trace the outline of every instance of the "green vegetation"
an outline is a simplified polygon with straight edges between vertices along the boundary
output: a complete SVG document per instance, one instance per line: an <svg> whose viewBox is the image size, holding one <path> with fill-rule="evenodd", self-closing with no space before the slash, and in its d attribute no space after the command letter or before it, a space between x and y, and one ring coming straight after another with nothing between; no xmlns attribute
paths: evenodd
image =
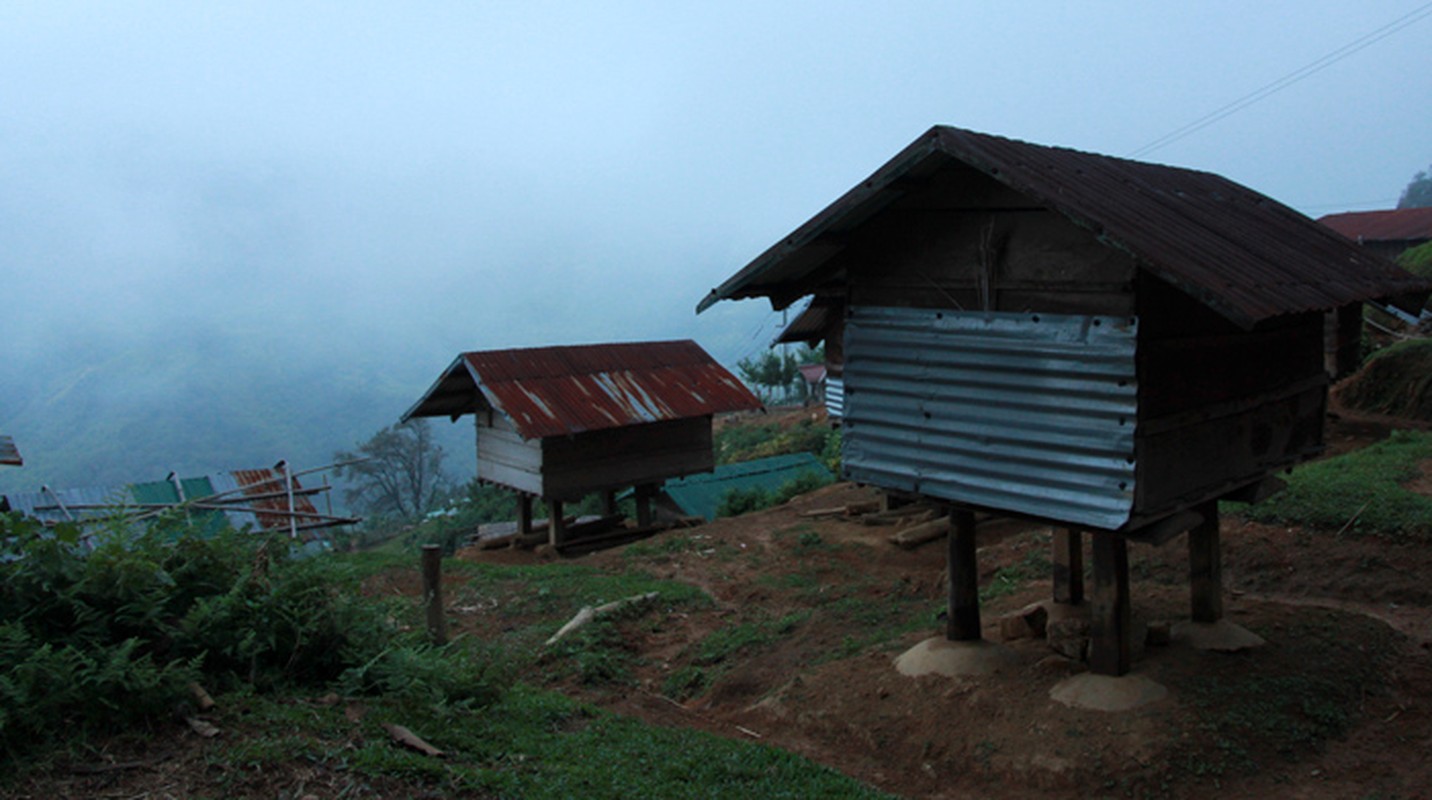
<svg viewBox="0 0 1432 800"><path fill-rule="evenodd" d="M795 425L784 427L775 424L731 426L717 432L714 440L717 464L742 462L770 456L810 451L819 457L838 475L841 440L840 431L805 419Z"/></svg>
<svg viewBox="0 0 1432 800"><path fill-rule="evenodd" d="M1401 539L1425 539L1432 534L1432 499L1404 488L1403 484L1418 477L1421 462L1432 457L1432 434L1417 432L1396 432L1387 439L1358 451L1299 467L1290 475L1288 488L1246 511L1247 515L1258 521L1299 524L1318 529L1342 532L1346 535L1378 535Z"/></svg>
<svg viewBox="0 0 1432 800"><path fill-rule="evenodd" d="M1339 387L1338 398L1351 409L1419 420L1432 420L1432 339L1416 339L1398 343L1377 351L1370 356L1359 373Z"/></svg>
<svg viewBox="0 0 1432 800"><path fill-rule="evenodd" d="M441 703L491 702L504 680L505 660L475 643L439 650L397 630L392 617L402 611L358 596L356 575L334 559L292 559L287 539L244 536L230 532L209 539L197 534L173 536L172 526L158 526L142 534L112 531L88 554L78 545L79 530L63 526L50 533L31 521L12 516L0 518L0 762L9 761L33 747L64 739L78 745L83 737L162 717L188 696L187 685L195 680L214 690L244 687L256 692L336 685L351 693L382 692Z"/></svg>
<svg viewBox="0 0 1432 800"><path fill-rule="evenodd" d="M284 540L224 534L210 539L168 533L110 538L87 556L76 546L77 530L62 528L53 535L12 516L0 530L0 755L8 781L22 781L47 763L40 752L66 746L76 753L95 737L163 722L188 701L188 683L197 680L215 694L220 706L205 716L227 733L223 745L205 749L205 789L221 794L250 794L272 789L259 776L303 768L346 777L350 788L385 787L389 793L532 797L878 797L883 795L787 752L690 731L657 728L586 707L552 693L510 681L521 662L535 679L596 685L627 682L635 659L622 634L631 626L655 625L649 608L637 607L602 618L546 650L539 643L579 607L655 590L662 608L704 606L712 601L698 589L629 570L614 576L575 564L503 566L448 562L447 572L465 579L450 594L453 607L480 606L496 632L486 643L467 635L442 648L423 643L417 605L410 596L386 600L368 598L361 587L413 574L409 553L377 552L293 559ZM796 628L803 615L723 630L697 647L697 658L707 670ZM384 723L402 724L447 754L436 760L392 744ZM347 706L298 701L325 691L351 698Z"/></svg>
<svg viewBox="0 0 1432 800"><path fill-rule="evenodd" d="M1188 687L1193 726L1184 738L1191 750L1173 760L1176 766L1192 775L1213 778L1232 772L1252 774L1282 762L1292 762L1319 752L1326 742L1346 734L1370 696L1385 691L1383 676L1387 660L1396 652L1395 633L1377 624L1349 625L1349 618L1327 610L1308 611L1303 621L1278 630L1277 639L1291 651L1285 655L1287 664L1316 662L1337 665L1336 669L1317 671L1286 669L1251 677L1243 671L1211 671Z"/></svg>
<svg viewBox="0 0 1432 800"><path fill-rule="evenodd" d="M829 484L831 481L824 476L813 472L804 472L795 478L785 482L773 492L757 487L744 489L736 488L726 493L717 509L717 517L734 516L753 511L782 504L795 497Z"/></svg>
<svg viewBox="0 0 1432 800"><path fill-rule="evenodd" d="M1045 546L1036 546L1027 553L1019 563L998 569L978 592L982 603L1017 592L1030 580L1046 580L1051 573L1052 565L1048 558L1047 539L1040 537L1035 541Z"/></svg>
<svg viewBox="0 0 1432 800"><path fill-rule="evenodd" d="M1404 251L1396 258L1396 263L1410 272L1421 277L1432 277L1432 242L1428 242Z"/></svg>
<svg viewBox="0 0 1432 800"><path fill-rule="evenodd" d="M737 364L737 369L744 381L753 387L765 402L786 403L806 400L809 395L809 386L798 370L801 365L822 363L825 359L824 345L814 348L804 344L795 355L784 350L779 354L772 350L766 350L758 358L743 358Z"/></svg>
<svg viewBox="0 0 1432 800"><path fill-rule="evenodd" d="M267 729L288 731L284 736L236 747L215 748L210 766L227 792L242 795L251 776L280 771L297 759L321 772L347 774L353 788L398 776L404 782L387 796L421 795L542 798L748 798L873 798L886 797L837 773L782 750L688 730L654 727L571 701L558 694L517 685L480 713L373 701L361 722L348 722L341 707L312 709L296 714L291 705L261 697L220 697L224 712L216 722L223 728L260 723ZM382 723L402 724L445 753L444 759L433 759L391 745Z"/></svg>
<svg viewBox="0 0 1432 800"><path fill-rule="evenodd" d="M680 700L699 695L708 689L728 668L735 655L756 650L793 633L799 625L810 617L811 611L800 611L774 619L764 619L718 629L691 648L689 664L672 672L664 683L663 690L667 696Z"/></svg>

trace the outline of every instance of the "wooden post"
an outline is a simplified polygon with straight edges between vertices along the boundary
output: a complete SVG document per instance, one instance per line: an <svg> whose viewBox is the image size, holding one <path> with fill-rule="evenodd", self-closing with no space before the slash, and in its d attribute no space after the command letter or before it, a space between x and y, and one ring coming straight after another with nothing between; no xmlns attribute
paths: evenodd
<svg viewBox="0 0 1432 800"><path fill-rule="evenodd" d="M563 501L549 499L547 503L548 509L548 522L549 544L556 548L566 542L566 531L563 516Z"/></svg>
<svg viewBox="0 0 1432 800"><path fill-rule="evenodd" d="M437 645L446 645L447 635L441 584L441 568L442 550L439 544L426 544L422 546L421 557L423 594L428 632L431 641Z"/></svg>
<svg viewBox="0 0 1432 800"><path fill-rule="evenodd" d="M602 516L609 517L617 515L617 508L616 491L613 489L609 489L602 492L601 498L602 502L601 507Z"/></svg>
<svg viewBox="0 0 1432 800"><path fill-rule="evenodd" d="M1053 536L1053 599L1056 603L1076 605L1084 602L1084 580L1082 534L1078 528L1055 529Z"/></svg>
<svg viewBox="0 0 1432 800"><path fill-rule="evenodd" d="M1220 525L1216 501L1210 501L1198 507L1204 521L1188 532L1190 572L1191 620L1197 623L1215 623L1223 617L1222 593Z"/></svg>
<svg viewBox="0 0 1432 800"><path fill-rule="evenodd" d="M637 527L643 529L651 527L653 523L652 506L651 502L656 490L655 484L642 484L635 487L634 491L637 515Z"/></svg>
<svg viewBox="0 0 1432 800"><path fill-rule="evenodd" d="M1122 676L1130 670L1131 652L1130 642L1131 622L1128 571L1127 542L1123 537L1107 533L1092 533L1092 546L1094 577L1089 662L1092 673L1111 676Z"/></svg>
<svg viewBox="0 0 1432 800"><path fill-rule="evenodd" d="M533 519L532 515L533 507L533 500L532 496L524 492L518 494L518 536L532 532L533 524Z"/></svg>
<svg viewBox="0 0 1432 800"><path fill-rule="evenodd" d="M947 619L947 638L956 641L973 641L981 639L981 628L978 587L977 551L975 533L975 514L967 509L956 509L951 512L950 532L948 537L947 568L949 579L949 603Z"/></svg>

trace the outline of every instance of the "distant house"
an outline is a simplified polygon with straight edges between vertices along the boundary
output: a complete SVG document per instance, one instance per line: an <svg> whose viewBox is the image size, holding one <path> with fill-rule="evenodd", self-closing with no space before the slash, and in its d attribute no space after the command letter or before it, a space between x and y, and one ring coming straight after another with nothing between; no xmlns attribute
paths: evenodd
<svg viewBox="0 0 1432 800"><path fill-rule="evenodd" d="M162 480L108 486L53 489L47 486L33 492L12 493L0 498L0 507L20 513L48 527L67 522L84 526L120 519L139 523L180 506L198 531L211 535L228 528L289 533L296 537L302 533L358 521L320 512L312 498L330 489L328 485L304 485L297 474L290 476L283 462L275 467L214 473L193 477L180 477L173 474Z"/></svg>
<svg viewBox="0 0 1432 800"><path fill-rule="evenodd" d="M1273 486L1272 475L1322 451L1327 382L1323 369L1323 313L1377 299L1416 310L1432 286L1275 201L1218 175L1029 143L943 126L928 131L871 175L726 280L698 305L698 312L723 299L766 297L777 310L811 295L813 320L798 319L802 340L824 340L830 370L843 378L842 469L847 479L945 502L952 507L950 639L980 638L974 539L975 511L1044 520L1065 530L1055 547L1056 597L1082 599L1080 532L1093 532L1096 585L1107 591L1091 660L1094 671L1118 675L1128 670L1127 540L1160 542L1189 531L1195 621L1220 619L1217 501L1258 496Z"/></svg>
<svg viewBox="0 0 1432 800"><path fill-rule="evenodd" d="M1432 240L1432 208L1410 208L1359 212L1346 212L1326 215L1318 219L1319 222L1376 254L1390 259L1395 258L1406 249L1418 246Z"/></svg>
<svg viewBox="0 0 1432 800"><path fill-rule="evenodd" d="M12 437L5 435L0 435L0 465L23 466L23 460Z"/></svg>
<svg viewBox="0 0 1432 800"><path fill-rule="evenodd" d="M565 542L561 505L600 492L614 509L615 490L635 486L640 525L650 524L650 501L658 484L669 478L709 471L714 467L712 421L715 414L760 408L760 402L746 387L691 340L479 351L460 354L403 418L475 416L478 479L518 492L521 530L531 525L531 500L541 498L549 507L549 541L555 545Z"/></svg>
<svg viewBox="0 0 1432 800"><path fill-rule="evenodd" d="M672 513L693 517L702 517L709 521L715 519L723 502L732 492L758 490L773 494L789 483L805 476L812 476L825 483L834 479L830 471L814 454L803 452L776 456L717 466L711 473L670 480L661 485L657 498L659 506Z"/></svg>

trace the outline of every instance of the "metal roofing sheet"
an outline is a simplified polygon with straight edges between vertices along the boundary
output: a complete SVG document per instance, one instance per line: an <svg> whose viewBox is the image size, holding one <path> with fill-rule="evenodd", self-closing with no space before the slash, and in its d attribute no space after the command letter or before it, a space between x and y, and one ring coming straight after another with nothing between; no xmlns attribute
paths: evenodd
<svg viewBox="0 0 1432 800"><path fill-rule="evenodd" d="M243 490L244 507L253 509L261 530L282 530L290 526L288 486L283 472L272 469L236 470L232 474ZM300 516L297 521L300 527L318 515L317 509L306 495L298 494L303 488L296 476L292 481L292 510L300 515L312 515L305 518ZM225 503L233 503L235 499L231 496L225 499Z"/></svg>
<svg viewBox="0 0 1432 800"><path fill-rule="evenodd" d="M767 296L779 307L808 292L821 271L850 233L877 213L926 186L944 168L975 169L1090 231L1102 243L1133 255L1139 264L1245 328L1278 315L1333 308L1370 299L1422 294L1432 291L1432 282L1415 277L1291 209L1259 193L1215 174L1018 141L937 125L877 171L714 290L698 306L698 311L723 298Z"/></svg>
<svg viewBox="0 0 1432 800"><path fill-rule="evenodd" d="M667 481L661 489L684 513L713 520L723 500L731 491L759 489L774 493L787 483L805 474L814 474L826 481L834 479L830 471L814 454L803 452L717 466L713 472Z"/></svg>
<svg viewBox="0 0 1432 800"><path fill-rule="evenodd" d="M1135 362L1136 329L1129 319L1064 315L934 311L885 308L854 308L847 320L842 464L847 478L873 485L1094 528L1117 529L1129 519L1134 499L1134 436L1137 402Z"/></svg>
<svg viewBox="0 0 1432 800"><path fill-rule="evenodd" d="M492 407L509 417L525 440L758 408L761 403L746 387L691 340L515 349L464 353L404 417L451 416Z"/></svg>
<svg viewBox="0 0 1432 800"><path fill-rule="evenodd" d="M17 447L14 442L12 437L5 435L0 435L0 464L18 466L23 466L23 461Z"/></svg>
<svg viewBox="0 0 1432 800"><path fill-rule="evenodd" d="M1355 241L1397 241L1432 240L1432 207L1329 214L1319 218L1318 222Z"/></svg>

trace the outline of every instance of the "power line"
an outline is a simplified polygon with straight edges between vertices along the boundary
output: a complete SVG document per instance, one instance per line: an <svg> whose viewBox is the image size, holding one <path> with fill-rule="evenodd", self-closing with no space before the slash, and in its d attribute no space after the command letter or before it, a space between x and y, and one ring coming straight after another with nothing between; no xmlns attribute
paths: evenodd
<svg viewBox="0 0 1432 800"><path fill-rule="evenodd" d="M1167 134L1152 141L1129 154L1134 159L1186 137L1302 80L1427 17L1432 15L1432 2L1430 2L1341 47L1326 54L1304 66L1209 113Z"/></svg>

